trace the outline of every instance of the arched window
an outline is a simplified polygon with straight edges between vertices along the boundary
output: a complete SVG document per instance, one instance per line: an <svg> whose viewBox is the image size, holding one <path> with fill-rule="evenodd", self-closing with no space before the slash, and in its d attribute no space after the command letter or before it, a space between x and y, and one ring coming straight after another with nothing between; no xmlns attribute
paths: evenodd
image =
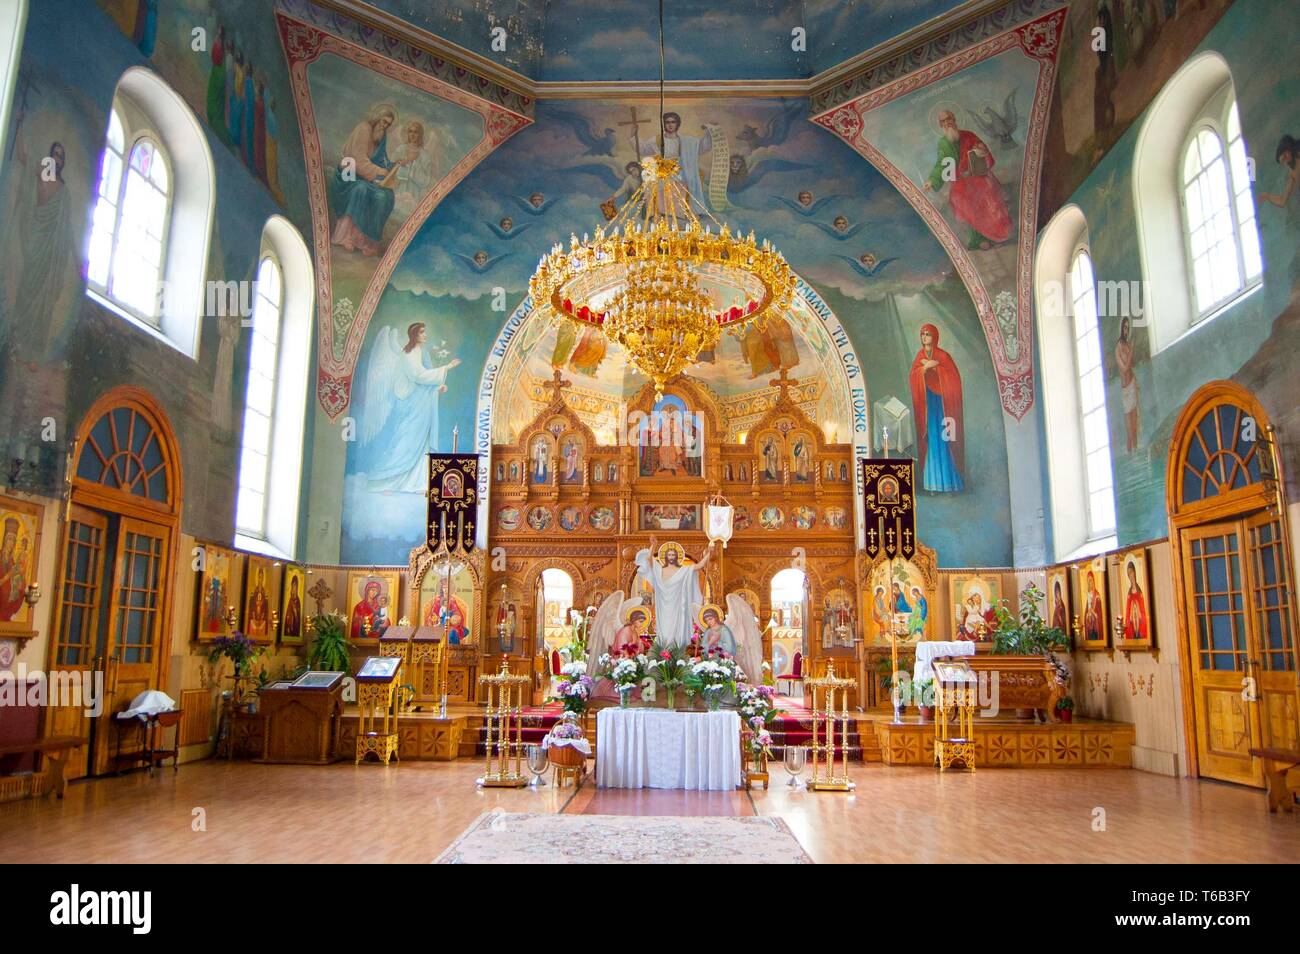
<svg viewBox="0 0 1300 954"><path fill-rule="evenodd" d="M1112 471L1097 288L1089 246L1088 225L1078 205L1064 206L1042 230L1034 263L1038 358L1043 385L1042 398L1045 418L1050 424L1045 433L1048 466L1054 560L1064 561L1103 551L1113 543L1115 520ZM1121 307L1121 321L1131 320Z"/></svg>
<svg viewBox="0 0 1300 954"><path fill-rule="evenodd" d="M131 143L128 154L124 124L116 107L111 113L99 174L99 183L88 248L87 275L89 286L160 331L161 279L164 273L167 234L171 202L171 183L167 155L157 141L146 133Z"/></svg>
<svg viewBox="0 0 1300 954"><path fill-rule="evenodd" d="M283 303L283 280L280 266L273 255L269 254L262 258L258 271L251 320L251 341L242 433L236 525L238 532L258 537L265 537L267 512L267 492L279 359L281 314Z"/></svg>
<svg viewBox="0 0 1300 954"><path fill-rule="evenodd" d="M1075 360L1074 379L1077 383L1079 420L1084 463L1087 519L1090 540L1112 534L1116 528L1111 456L1099 320L1092 260L1086 247L1074 252L1069 273L1069 285Z"/></svg>
<svg viewBox="0 0 1300 954"><path fill-rule="evenodd" d="M27 17L27 0L0 0L0 154L5 154L4 149L24 33Z"/></svg>
<svg viewBox="0 0 1300 954"><path fill-rule="evenodd" d="M297 230L285 219L275 215L264 228L250 315L244 320L229 315L220 320L241 323L248 331L249 342L236 509L236 546L288 558L293 556L296 544L310 348L314 280L309 252Z"/></svg>
<svg viewBox="0 0 1300 954"><path fill-rule="evenodd" d="M215 191L212 159L202 127L179 95L148 70L136 66L122 75L115 93L105 135L86 257L87 295L191 357L197 357L200 322L204 311L206 266Z"/></svg>
<svg viewBox="0 0 1300 954"><path fill-rule="evenodd" d="M1262 282L1262 261L1247 159L1231 72L1222 56L1209 50L1189 60L1166 84L1148 110L1138 134L1133 163L1133 192L1143 273L1142 300L1153 353L1163 350L1259 287ZM1169 251L1180 248L1182 256Z"/></svg>
<svg viewBox="0 0 1300 954"><path fill-rule="evenodd" d="M1236 101L1229 106L1227 121L1228 148L1214 126L1204 124L1195 131L1184 149L1181 182L1187 253L1192 265L1192 282L1197 320L1211 313L1261 277L1262 265L1257 225Z"/></svg>

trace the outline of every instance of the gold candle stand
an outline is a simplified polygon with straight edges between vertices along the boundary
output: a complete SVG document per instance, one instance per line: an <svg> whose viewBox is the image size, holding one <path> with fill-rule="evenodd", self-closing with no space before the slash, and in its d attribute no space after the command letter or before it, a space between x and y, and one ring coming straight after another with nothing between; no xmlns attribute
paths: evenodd
<svg viewBox="0 0 1300 954"><path fill-rule="evenodd" d="M487 715L486 762L484 775L477 780L477 785L485 787L525 787L529 782L521 771L523 762L522 717L523 695L529 684L529 677L510 674L508 658L503 658L500 671L494 675L481 675L478 682L487 688Z"/></svg>
<svg viewBox="0 0 1300 954"><path fill-rule="evenodd" d="M812 754L812 774L807 789L814 791L851 791L857 786L848 778L848 689L855 684L855 680L835 676L833 659L827 663L826 676L810 679L806 683L811 692L812 732L810 747ZM836 772L835 727L837 719L840 725L841 770ZM839 700L838 714L836 707L837 695Z"/></svg>
<svg viewBox="0 0 1300 954"><path fill-rule="evenodd" d="M964 769L973 772L975 768L974 715L977 702L977 683L975 674L965 660L938 660L933 663L935 678L934 761L942 772L951 767L954 762L961 762Z"/></svg>

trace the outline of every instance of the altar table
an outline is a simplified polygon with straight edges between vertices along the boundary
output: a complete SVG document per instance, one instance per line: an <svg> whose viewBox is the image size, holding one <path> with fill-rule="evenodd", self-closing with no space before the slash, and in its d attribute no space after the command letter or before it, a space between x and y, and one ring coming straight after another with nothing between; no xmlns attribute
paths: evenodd
<svg viewBox="0 0 1300 954"><path fill-rule="evenodd" d="M707 712L680 712L661 709L608 707L597 713L597 787L711 790L734 790L741 780L740 721L737 712L730 710Z"/></svg>

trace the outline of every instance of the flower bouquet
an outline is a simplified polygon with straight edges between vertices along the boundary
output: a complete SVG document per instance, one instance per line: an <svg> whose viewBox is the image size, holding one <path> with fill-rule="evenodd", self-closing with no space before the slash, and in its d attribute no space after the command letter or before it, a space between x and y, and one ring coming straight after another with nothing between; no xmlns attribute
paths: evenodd
<svg viewBox="0 0 1300 954"><path fill-rule="evenodd" d="M742 734L746 771L751 772L757 777L766 775L768 759L771 755L772 736L767 728L782 711L775 705L775 692L769 685L753 685L742 682L737 685L738 707L744 723Z"/></svg>
<svg viewBox="0 0 1300 954"><path fill-rule="evenodd" d="M590 743L585 739L585 733L577 721L577 714L567 710L552 727L542 744L547 753L548 761L554 765L571 768L582 766L591 751Z"/></svg>
<svg viewBox="0 0 1300 954"><path fill-rule="evenodd" d="M647 674L663 687L667 695L667 707L671 709L675 708L675 694L677 689L684 686L690 669L690 659L682 647L666 646L657 640L652 645L645 667Z"/></svg>
<svg viewBox="0 0 1300 954"><path fill-rule="evenodd" d="M582 661L575 661L564 664L561 669L561 678L555 686L555 695L547 700L561 702L566 713L581 715L586 709L594 684L592 678L586 674L586 663Z"/></svg>
<svg viewBox="0 0 1300 954"><path fill-rule="evenodd" d="M738 682L744 678L744 674L734 659L723 651L714 651L692 664L685 681L688 693L703 695L709 710L716 710L727 692L734 693Z"/></svg>
<svg viewBox="0 0 1300 954"><path fill-rule="evenodd" d="M613 656L604 653L599 660L600 668L599 677L610 680L619 694L621 707L626 708L630 694L639 685L646 674L647 657L643 654L634 656Z"/></svg>

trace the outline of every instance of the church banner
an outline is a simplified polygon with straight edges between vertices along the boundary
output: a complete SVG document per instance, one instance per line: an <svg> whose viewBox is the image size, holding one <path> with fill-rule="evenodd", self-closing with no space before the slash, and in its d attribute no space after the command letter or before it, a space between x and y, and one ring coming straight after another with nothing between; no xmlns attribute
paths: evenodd
<svg viewBox="0 0 1300 954"><path fill-rule="evenodd" d="M429 453L428 490L428 518L427 545L430 550L436 551L445 544L449 552L459 551L468 552L475 548L475 532L478 496L478 458L476 454L456 453Z"/></svg>
<svg viewBox="0 0 1300 954"><path fill-rule="evenodd" d="M891 560L900 555L909 560L915 553L915 524L914 461L909 458L870 458L862 460L865 522L865 551L873 560L882 553Z"/></svg>

